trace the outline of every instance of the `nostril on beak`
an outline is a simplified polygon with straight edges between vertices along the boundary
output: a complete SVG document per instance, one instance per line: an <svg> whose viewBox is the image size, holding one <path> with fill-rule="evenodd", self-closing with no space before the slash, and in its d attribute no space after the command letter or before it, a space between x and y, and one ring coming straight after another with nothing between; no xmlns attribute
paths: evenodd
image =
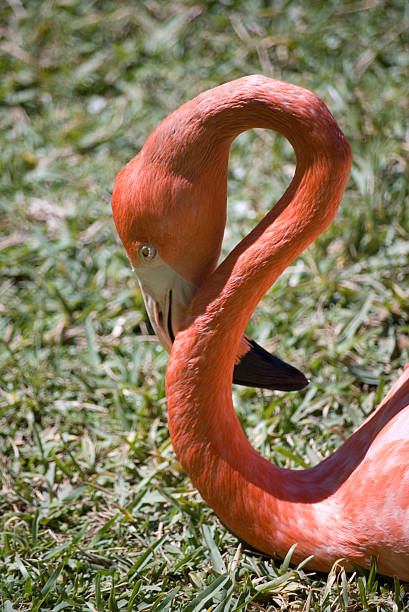
<svg viewBox="0 0 409 612"><path fill-rule="evenodd" d="M175 338L174 335L172 327L172 292L170 289L169 294L169 304L168 309L167 328L169 336L169 337L172 343L173 343Z"/></svg>

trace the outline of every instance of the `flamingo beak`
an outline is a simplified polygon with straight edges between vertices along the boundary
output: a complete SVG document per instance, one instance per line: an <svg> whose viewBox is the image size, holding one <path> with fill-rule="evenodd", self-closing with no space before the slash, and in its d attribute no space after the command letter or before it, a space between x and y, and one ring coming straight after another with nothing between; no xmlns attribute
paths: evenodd
<svg viewBox="0 0 409 612"><path fill-rule="evenodd" d="M170 353L176 333L181 327L185 312L196 291L194 286L183 278L169 266L162 262L150 271L137 269L137 274L146 309L152 326L163 347Z"/></svg>
<svg viewBox="0 0 409 612"><path fill-rule="evenodd" d="M158 259L157 263L149 267L138 266L136 270L146 309L152 326L159 340L165 349L170 353L177 331L181 329L187 308L196 291L196 287L182 277L170 266ZM233 382L241 385L276 390L291 391L300 390L307 385L308 381L302 373L292 366L272 355L249 338L243 336L233 375Z"/></svg>

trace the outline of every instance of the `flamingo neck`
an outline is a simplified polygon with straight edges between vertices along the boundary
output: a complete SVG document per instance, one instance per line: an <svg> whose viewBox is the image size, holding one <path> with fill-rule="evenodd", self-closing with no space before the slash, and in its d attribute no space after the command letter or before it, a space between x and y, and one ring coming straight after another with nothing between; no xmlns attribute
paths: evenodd
<svg viewBox="0 0 409 612"><path fill-rule="evenodd" d="M246 325L261 298L282 272L331 222L338 208L350 170L351 156L348 144L325 105L317 96L303 89L261 77L248 77L205 93L189 103L193 113L201 112L200 137L195 144L210 158L210 144L227 156L230 143L238 133L253 127L269 128L285 135L296 150L297 166L293 181L279 202L201 286L190 307L190 325L177 335L170 357L166 378L169 424L174 449L184 468L204 498L226 524L253 545L267 552L284 554L293 541L299 541L307 520L310 530L314 528L314 506L308 492L310 487L321 500L327 495L325 478L311 470L293 472L279 469L265 460L252 448L244 434L234 410L231 395L232 374L236 352ZM291 523L291 542L281 519L284 514ZM174 163L180 164L184 156L179 152ZM265 534L265 524L271 525L271 535Z"/></svg>

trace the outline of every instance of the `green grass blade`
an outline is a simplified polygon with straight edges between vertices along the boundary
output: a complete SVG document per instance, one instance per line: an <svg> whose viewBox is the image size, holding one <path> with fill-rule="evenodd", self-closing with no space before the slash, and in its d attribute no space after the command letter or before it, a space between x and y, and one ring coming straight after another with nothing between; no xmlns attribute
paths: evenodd
<svg viewBox="0 0 409 612"><path fill-rule="evenodd" d="M210 556L212 563L214 571L219 574L225 574L227 570L218 548L213 538L211 530L208 525L202 525L202 531L204 539L209 550Z"/></svg>
<svg viewBox="0 0 409 612"><path fill-rule="evenodd" d="M207 602L213 598L221 589L223 589L227 582L230 581L230 577L226 574L221 576L220 576L201 592L198 596L193 599L191 603L186 606L182 609L182 612L198 612L203 609Z"/></svg>

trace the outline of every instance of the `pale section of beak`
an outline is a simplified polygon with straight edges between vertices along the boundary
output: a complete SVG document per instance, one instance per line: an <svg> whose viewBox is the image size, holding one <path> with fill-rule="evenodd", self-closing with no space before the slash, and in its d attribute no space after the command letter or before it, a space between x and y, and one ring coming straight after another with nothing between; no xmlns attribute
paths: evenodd
<svg viewBox="0 0 409 612"><path fill-rule="evenodd" d="M196 291L194 286L183 278L172 268L163 262L142 269L138 267L136 271L149 318L156 335L166 350L170 352L176 333L181 327L186 310Z"/></svg>

